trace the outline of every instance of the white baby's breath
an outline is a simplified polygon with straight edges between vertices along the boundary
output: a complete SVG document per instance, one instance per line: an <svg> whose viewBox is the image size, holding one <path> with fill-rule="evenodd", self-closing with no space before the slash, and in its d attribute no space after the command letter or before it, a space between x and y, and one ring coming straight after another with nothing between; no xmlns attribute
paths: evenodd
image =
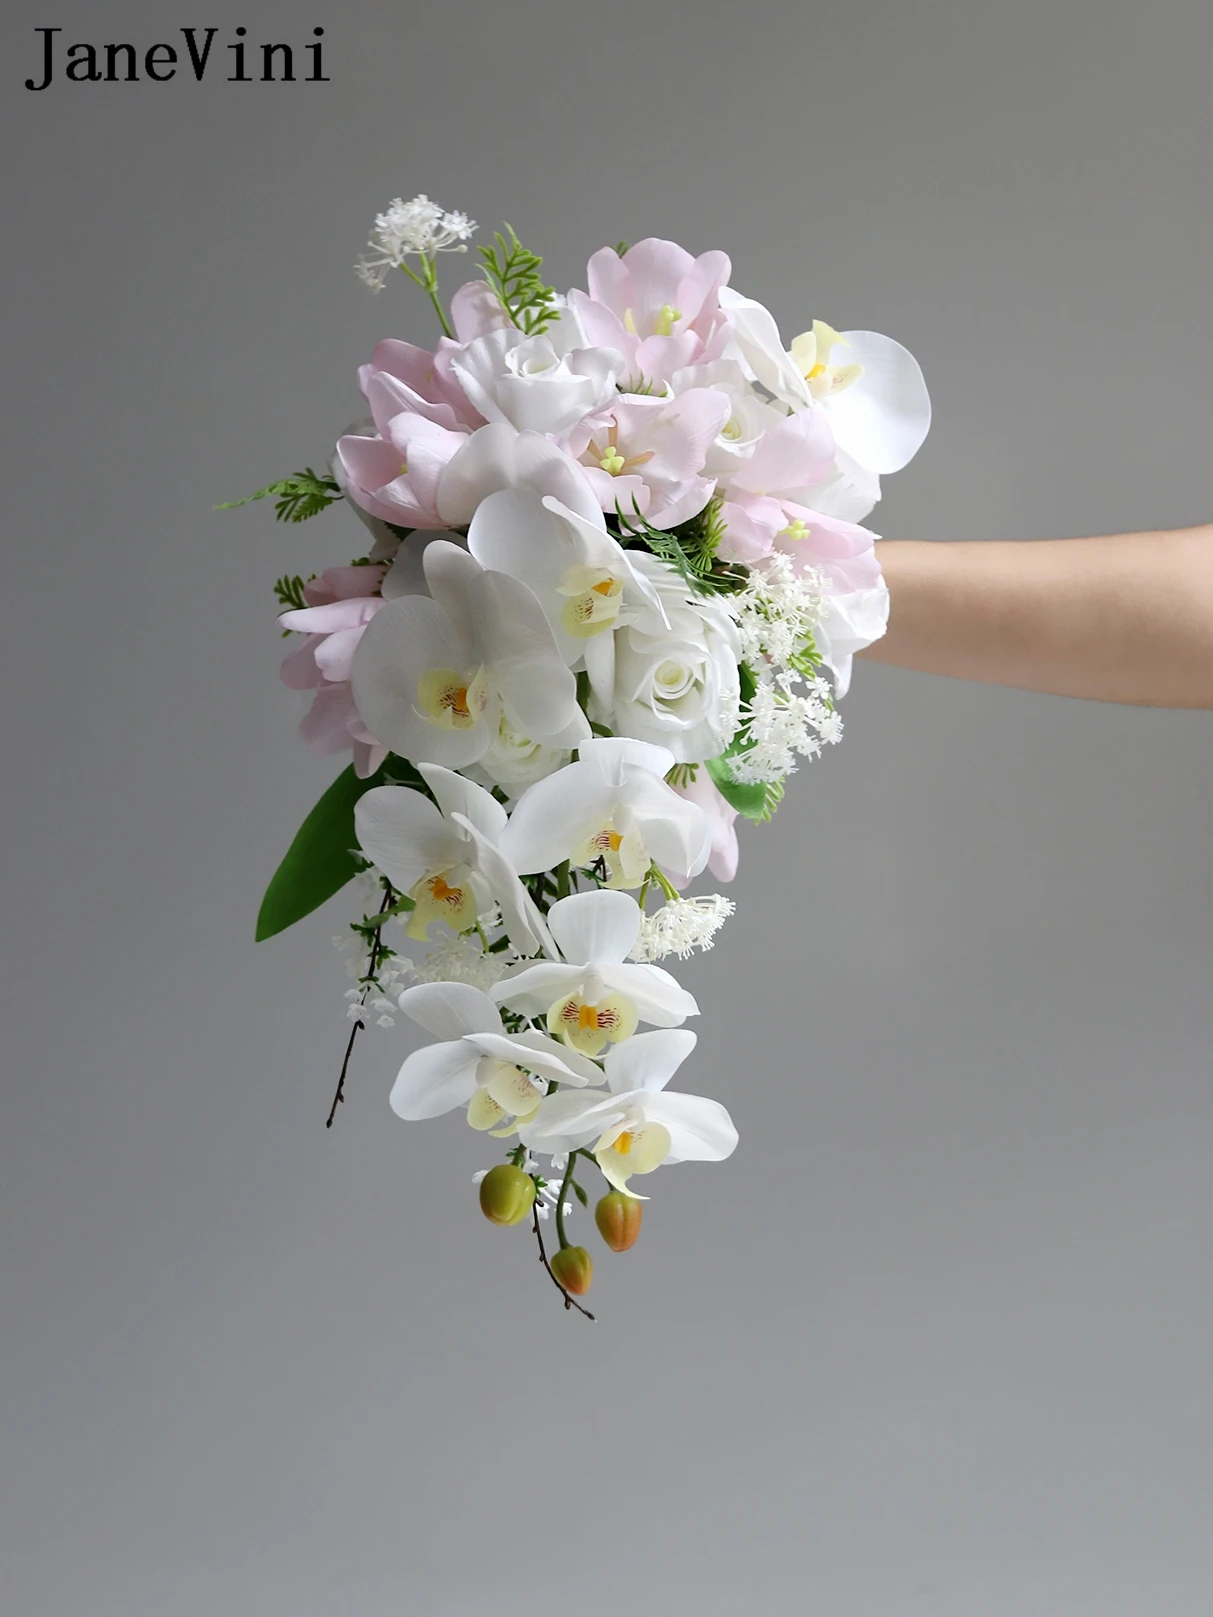
<svg viewBox="0 0 1213 1617"><path fill-rule="evenodd" d="M467 241L478 227L463 211L447 211L422 193L407 203L399 198L393 200L386 211L376 216L368 246L371 256L364 256L355 267L359 277L375 291L381 290L391 269L400 267L409 255L429 257L444 251L465 252Z"/></svg>
<svg viewBox="0 0 1213 1617"><path fill-rule="evenodd" d="M641 963L651 963L673 954L685 960L696 950L706 951L713 947L715 935L735 910L734 902L718 894L669 900L662 908L642 919L637 942L628 958Z"/></svg>
<svg viewBox="0 0 1213 1617"><path fill-rule="evenodd" d="M437 943L424 957L416 961L401 957L401 963L410 969L413 979L418 983L459 982L469 984L486 992L502 979L515 957L509 952L488 954L475 936L461 934Z"/></svg>

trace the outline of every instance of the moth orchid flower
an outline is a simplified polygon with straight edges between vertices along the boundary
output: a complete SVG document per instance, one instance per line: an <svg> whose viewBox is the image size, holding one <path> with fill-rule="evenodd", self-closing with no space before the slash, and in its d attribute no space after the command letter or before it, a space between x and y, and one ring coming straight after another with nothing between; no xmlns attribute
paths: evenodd
<svg viewBox="0 0 1213 1617"><path fill-rule="evenodd" d="M531 786L520 798L500 839L501 850L522 875L555 868L567 858L577 868L598 866L607 887L638 888L648 875L652 861L673 872L686 872L688 879L703 870L711 851L711 830L703 808L679 795L663 779L675 762L668 749L624 738L596 738L580 746L578 760Z"/></svg>
<svg viewBox="0 0 1213 1617"><path fill-rule="evenodd" d="M468 550L483 565L521 581L538 598L564 660L571 668L584 662L590 667L602 646L591 647L600 636L607 643L629 595L637 597L653 611L662 613L659 594L605 527L601 511L595 508L592 521L552 496L543 497L526 489L505 489L485 497L474 515L468 534Z"/></svg>
<svg viewBox="0 0 1213 1617"><path fill-rule="evenodd" d="M760 384L795 410L819 407L827 414L836 442L844 452L875 474L893 473L908 464L924 440L932 418L929 397L921 369L909 351L889 337L870 331L838 332L820 320L793 341L790 350L785 349L775 319L764 306L725 287L719 299L732 323L736 347Z"/></svg>
<svg viewBox="0 0 1213 1617"><path fill-rule="evenodd" d="M551 1080L571 1089L602 1081L602 1070L583 1057L540 1032L507 1033L497 1006L479 989L459 982L416 985L399 995L401 1010L441 1041L412 1053L402 1065L390 1095L391 1108L405 1121L424 1120L466 1106L470 1126L499 1135L511 1134L520 1122L533 1116Z"/></svg>
<svg viewBox="0 0 1213 1617"><path fill-rule="evenodd" d="M596 1056L607 1043L617 1043L631 1036L639 1020L663 1027L674 1027L699 1011L695 1000L663 968L626 961L639 935L641 912L635 900L627 893L602 890L568 896L553 904L546 917L555 945L563 958L527 966L493 986L493 999L529 1016L545 1015L550 1033L586 1056Z"/></svg>
<svg viewBox="0 0 1213 1617"><path fill-rule="evenodd" d="M520 882L517 872L496 845L506 825L506 811L488 791L453 771L424 763L418 767L436 801L411 788L389 785L372 788L359 799L354 810L358 843L367 856L414 905L406 929L410 936L424 941L432 925L442 920L457 933L471 928L495 900L501 907L503 924L518 949L533 952L552 943L543 918Z"/></svg>
<svg viewBox="0 0 1213 1617"><path fill-rule="evenodd" d="M648 1174L663 1164L689 1160L720 1161L731 1155L739 1136L725 1107L705 1097L665 1091L665 1086L695 1045L696 1035L678 1028L640 1034L609 1051L604 1061L609 1093L559 1091L545 1098L520 1128L520 1138L530 1147L562 1154L581 1147L591 1149L607 1181L627 1195L639 1196L628 1184L630 1176Z"/></svg>
<svg viewBox="0 0 1213 1617"><path fill-rule="evenodd" d="M427 545L422 560L430 596L406 595L386 603L367 628L355 652L351 678L357 709L372 733L399 755L456 768L479 760L497 732L502 712L516 733L560 745L575 745L590 733L576 700L576 683L559 652L540 605L530 590L516 579L482 567L459 545L437 538Z"/></svg>

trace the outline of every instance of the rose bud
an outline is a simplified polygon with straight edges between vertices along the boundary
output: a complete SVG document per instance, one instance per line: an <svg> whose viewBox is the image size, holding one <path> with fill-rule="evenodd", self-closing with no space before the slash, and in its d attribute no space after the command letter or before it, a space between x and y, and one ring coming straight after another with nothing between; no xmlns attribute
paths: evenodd
<svg viewBox="0 0 1213 1617"><path fill-rule="evenodd" d="M644 1206L640 1200L616 1190L603 1196L596 1205L594 1217L598 1230L606 1244L615 1252L624 1252L634 1245L640 1233Z"/></svg>
<svg viewBox="0 0 1213 1617"><path fill-rule="evenodd" d="M566 1292L579 1296L586 1294L591 1287L593 1267L592 1258L585 1248L578 1246L570 1246L557 1251L550 1261L551 1272Z"/></svg>
<svg viewBox="0 0 1213 1617"><path fill-rule="evenodd" d="M493 1223L505 1226L517 1224L529 1215L535 1200L535 1184L531 1176L512 1164L498 1164L486 1174L479 1187L480 1206L483 1213Z"/></svg>

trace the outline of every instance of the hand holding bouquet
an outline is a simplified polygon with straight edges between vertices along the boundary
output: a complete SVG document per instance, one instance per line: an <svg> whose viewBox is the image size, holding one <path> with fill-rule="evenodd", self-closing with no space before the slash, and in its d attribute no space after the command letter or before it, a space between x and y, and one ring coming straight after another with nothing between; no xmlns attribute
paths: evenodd
<svg viewBox="0 0 1213 1617"><path fill-rule="evenodd" d="M370 1019L390 1027L398 1007L434 1039L405 1060L391 1094L392 1109L409 1121L462 1110L473 1128L508 1142L505 1160L480 1177L481 1207L496 1224L529 1222L567 1306L588 1289L593 1262L564 1230L585 1170L606 1181L595 1222L613 1250L630 1247L640 1230L641 1182L665 1163L727 1158L738 1135L719 1103L667 1087L694 1049L696 1002L659 962L710 947L733 903L684 891L705 870L727 883L737 870L736 819L768 820L798 764L837 742L853 653L883 634L889 603L865 518L879 497L879 476L905 465L925 437L930 409L919 366L900 344L872 332L839 332L818 320L786 349L771 313L729 287L729 258L653 239L594 253L583 290L560 296L541 279L541 262L508 229L480 252L482 274L441 301L439 256L464 251L475 226L420 196L379 216L361 276L376 289L398 268L428 295L443 331L432 350L385 338L358 376L371 416L339 439L327 476L309 470L263 490L291 522L347 500L370 532L364 554L313 577L279 579L282 629L302 637L282 666L287 684L314 692L301 732L317 752L352 752L352 763L306 820L265 896L257 935L272 936L355 878L367 903L351 930L350 1040L329 1122L342 1098L354 1038ZM549 1260L540 1223L554 1209L557 1242Z"/></svg>

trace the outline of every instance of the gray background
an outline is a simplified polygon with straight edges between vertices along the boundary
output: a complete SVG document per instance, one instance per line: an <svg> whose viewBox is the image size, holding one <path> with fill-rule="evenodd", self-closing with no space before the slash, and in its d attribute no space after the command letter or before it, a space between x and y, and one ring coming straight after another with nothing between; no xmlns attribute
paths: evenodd
<svg viewBox="0 0 1213 1617"><path fill-rule="evenodd" d="M301 699L278 685L272 578L347 558L359 545L348 513L287 531L263 508L217 516L208 507L324 454L357 405L353 371L381 334L430 334L426 307L404 283L373 299L350 272L374 211L420 189L489 223L506 214L570 285L597 244L656 232L734 254L736 284L773 305L789 334L815 317L892 332L922 358L936 403L934 434L871 520L890 537L1050 536L1209 521L1211 10L1192 3L649 3L227 5L197 15L167 6L15 7L4 33L5 198L4 947L2 1584L12 1617L607 1613L820 1613L824 1617L1195 1617L1213 1607L1209 1012L1211 717L1105 708L860 668L844 746L800 775L772 827L745 835L738 918L684 978L709 1009L686 1081L731 1105L743 1143L728 1165L663 1173L637 1250L599 1263L596 1328L562 1313L523 1233L490 1230L469 1188L486 1149L457 1119L406 1127L385 1103L406 1032L368 1036L337 1128L322 1128L344 1035L338 906L270 945L251 943L255 903L290 833L334 770L295 739ZM20 85L37 61L32 28L148 45L193 22L303 43L324 23L331 85Z"/></svg>

